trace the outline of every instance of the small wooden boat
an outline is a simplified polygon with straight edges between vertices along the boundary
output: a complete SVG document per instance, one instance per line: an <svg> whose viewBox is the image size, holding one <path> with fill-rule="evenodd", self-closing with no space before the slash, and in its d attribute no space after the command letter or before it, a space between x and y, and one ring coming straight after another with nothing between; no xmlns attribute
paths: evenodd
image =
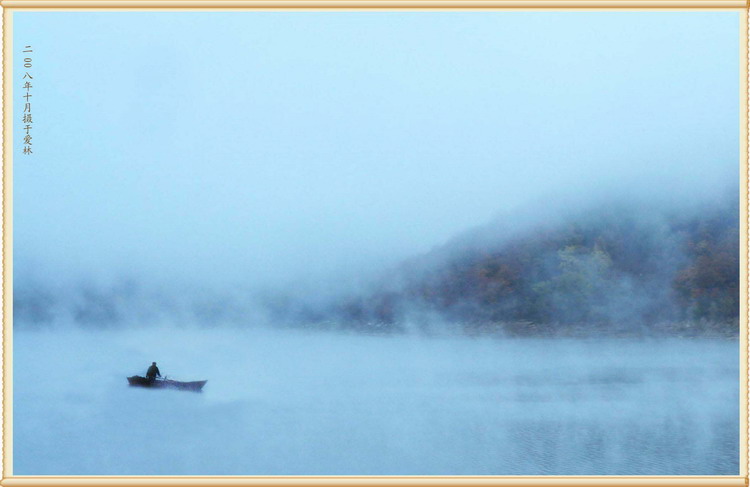
<svg viewBox="0 0 750 487"><path fill-rule="evenodd" d="M151 388L167 388L197 392L201 392L202 388L206 384L207 380L200 381L184 382L172 380L166 378L162 379L157 379L151 380L145 377L139 376L133 376L127 378L130 386L135 386Z"/></svg>

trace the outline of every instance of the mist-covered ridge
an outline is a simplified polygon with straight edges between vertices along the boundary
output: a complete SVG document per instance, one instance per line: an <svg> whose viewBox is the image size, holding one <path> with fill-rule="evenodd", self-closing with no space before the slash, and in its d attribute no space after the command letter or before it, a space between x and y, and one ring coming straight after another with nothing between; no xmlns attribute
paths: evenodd
<svg viewBox="0 0 750 487"><path fill-rule="evenodd" d="M642 205L635 201L616 200L566 213L549 208L550 219L527 215L506 215L462 235L424 255L414 257L378 281L377 289L368 294L352 296L332 311L346 323L357 323L364 328L431 327L436 321L471 332L503 332L513 334L600 333L633 334L651 333L736 335L739 310L739 228L738 201L733 197L708 205L665 208L659 205Z"/></svg>
<svg viewBox="0 0 750 487"><path fill-rule="evenodd" d="M514 335L539 334L640 334L644 333L736 335L739 310L739 207L736 197L708 205L658 206L617 199L576 210L558 211L553 205L525 213L503 215L486 224L468 231L422 255L417 255L375 276L364 276L358 286L334 292L322 285L315 289L305 286L216 289L193 283L161 288L131 275L110 283L83 279L71 283L16 277L13 315L18 326L44 326L62 322L97 328L126 325L185 324L208 326L265 324L275 326L348 329L364 331L391 332L440 330L454 332L499 332Z"/></svg>

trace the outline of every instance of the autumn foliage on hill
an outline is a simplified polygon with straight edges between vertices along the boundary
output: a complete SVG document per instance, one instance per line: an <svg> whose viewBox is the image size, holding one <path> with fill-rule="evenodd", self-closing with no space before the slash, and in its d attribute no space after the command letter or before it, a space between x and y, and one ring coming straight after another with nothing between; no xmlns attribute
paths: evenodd
<svg viewBox="0 0 750 487"><path fill-rule="evenodd" d="M374 293L349 299L335 309L342 319L357 322L364 326L399 327L403 322L438 319L467 326L488 327L502 325L505 329L547 331L574 326L598 330L631 331L676 327L721 329L726 333L736 332L739 309L739 217L736 205L725 205L691 212L636 212L626 206L591 210L564 220L552 220L529 226L517 235L503 235L503 221L499 220L404 264L396 271L383 278Z"/></svg>
<svg viewBox="0 0 750 487"><path fill-rule="evenodd" d="M55 288L48 283L19 279L14 288L14 320L24 326L44 326L64 321L94 327L161 322L194 323L213 327L225 322L243 326L259 322L280 326L351 329L369 332L395 332L416 328L431 331L437 326L461 332L498 332L515 335L612 333L622 335L661 333L674 336L706 334L728 336L737 335L740 300L740 260L739 203L736 198L707 205L672 204L669 209L630 202L601 204L572 211L559 204L557 212L545 207L527 214L511 213L465 233L425 254L416 256L344 293L289 286L246 293L197 292L178 294L141 287L136 279L122 279L107 286L83 284Z"/></svg>

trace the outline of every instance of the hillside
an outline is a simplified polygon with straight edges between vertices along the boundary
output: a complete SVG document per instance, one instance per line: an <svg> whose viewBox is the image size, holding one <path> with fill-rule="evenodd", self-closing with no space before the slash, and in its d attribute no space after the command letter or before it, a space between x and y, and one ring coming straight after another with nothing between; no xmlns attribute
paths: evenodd
<svg viewBox="0 0 750 487"><path fill-rule="evenodd" d="M379 281L371 295L351 297L331 310L343 321L356 323L361 328L401 329L405 323L419 324L439 320L469 330L499 329L516 334L607 331L627 334L654 331L683 334L706 333L736 335L739 310L739 219L737 201L691 211L660 211L624 204L586 210L562 218L526 225L521 229L500 219L459 237L425 255L410 260Z"/></svg>
<svg viewBox="0 0 750 487"><path fill-rule="evenodd" d="M18 325L34 326L65 322L96 328L159 323L197 324L203 326L268 324L278 326L348 329L370 332L397 332L409 329L434 330L438 328L464 333L501 333L515 335L641 335L646 334L735 336L738 332L739 300L739 204L736 198L710 205L663 209L625 202L585 207L575 211L536 211L506 215L464 233L425 254L413 257L345 295L289 287L249 291L194 288L177 293L126 277L107 285L84 281L65 286L39 280L19 279L14 286L14 316Z"/></svg>

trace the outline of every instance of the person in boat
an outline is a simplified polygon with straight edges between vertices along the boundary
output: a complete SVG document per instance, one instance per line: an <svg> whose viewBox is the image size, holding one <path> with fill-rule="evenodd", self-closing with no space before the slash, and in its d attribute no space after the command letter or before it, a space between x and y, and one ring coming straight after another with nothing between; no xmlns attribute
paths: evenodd
<svg viewBox="0 0 750 487"><path fill-rule="evenodd" d="M150 383L155 381L156 377L161 377L161 375L156 363L157 362L152 362L152 364L148 369L146 375L146 376Z"/></svg>

